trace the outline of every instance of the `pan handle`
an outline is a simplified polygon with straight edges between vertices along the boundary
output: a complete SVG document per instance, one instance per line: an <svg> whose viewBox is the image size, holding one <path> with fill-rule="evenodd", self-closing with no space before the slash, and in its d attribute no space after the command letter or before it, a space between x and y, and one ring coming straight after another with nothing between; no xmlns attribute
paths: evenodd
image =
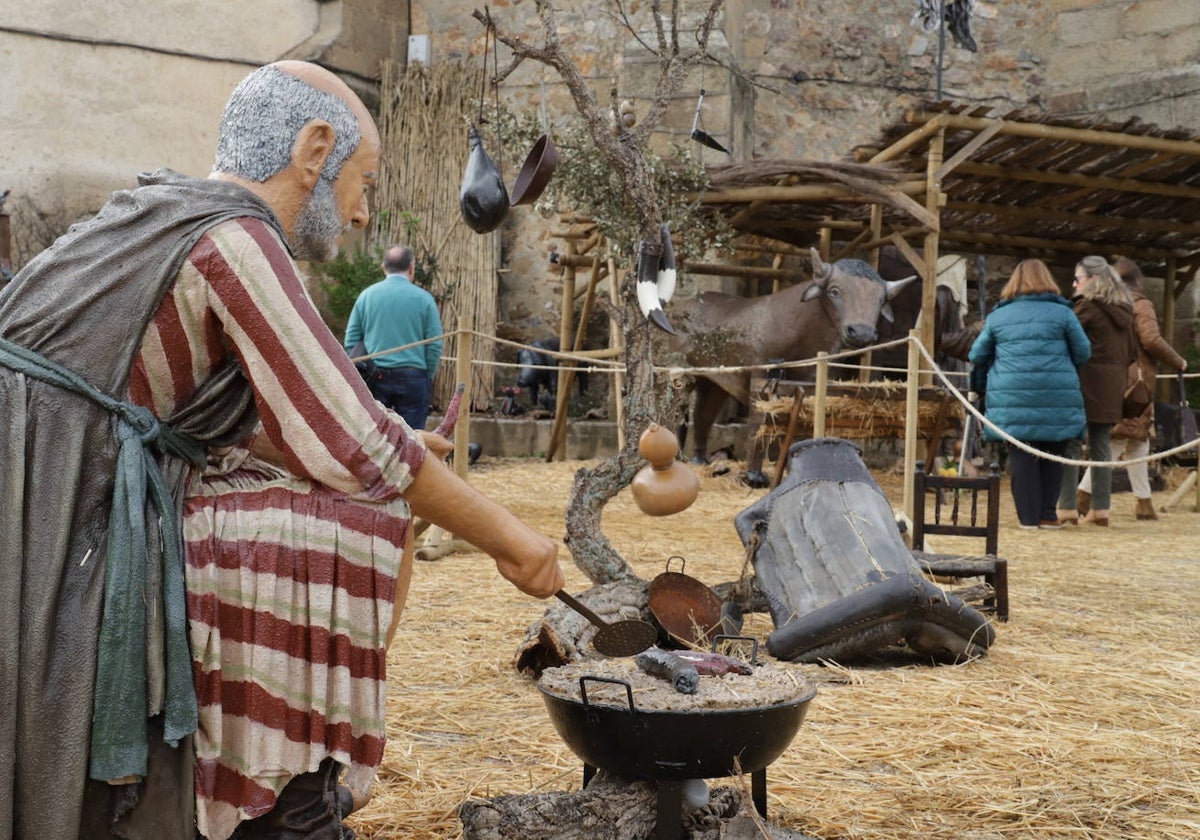
<svg viewBox="0 0 1200 840"><path fill-rule="evenodd" d="M749 664L755 666L759 664L757 659L758 647L759 643L757 638L744 636L728 635L716 635L713 639L711 645L711 652L717 652L717 646L722 641L743 641L750 642L752 646L751 656Z"/></svg>
<svg viewBox="0 0 1200 840"><path fill-rule="evenodd" d="M589 620L592 624L601 629L607 629L610 625L590 609L564 590L558 590L555 595L558 599Z"/></svg>
<svg viewBox="0 0 1200 840"><path fill-rule="evenodd" d="M631 684L624 680L585 675L579 678L580 689L583 706L586 710L589 706L587 694L586 683L587 680L624 686L627 693L627 699L629 707L629 711L632 715L637 711L634 704Z"/></svg>
<svg viewBox="0 0 1200 840"><path fill-rule="evenodd" d="M684 573L686 565L686 561L684 557L680 555L673 555L667 558L664 569L667 573L671 571L671 565L673 560L678 560L680 564L679 573Z"/></svg>

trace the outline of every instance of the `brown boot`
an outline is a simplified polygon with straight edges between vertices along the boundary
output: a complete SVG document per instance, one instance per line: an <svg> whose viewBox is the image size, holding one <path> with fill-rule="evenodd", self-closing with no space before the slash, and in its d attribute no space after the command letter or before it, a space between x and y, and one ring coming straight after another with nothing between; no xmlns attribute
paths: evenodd
<svg viewBox="0 0 1200 840"><path fill-rule="evenodd" d="M1078 489L1077 494L1077 511L1080 516L1086 516L1091 509L1091 501L1092 497L1090 493Z"/></svg>
<svg viewBox="0 0 1200 840"><path fill-rule="evenodd" d="M1139 520L1157 520L1158 516L1155 510L1152 500L1149 498L1136 498L1135 516Z"/></svg>
<svg viewBox="0 0 1200 840"><path fill-rule="evenodd" d="M1110 523L1110 510L1092 509L1083 521L1102 527L1107 527Z"/></svg>

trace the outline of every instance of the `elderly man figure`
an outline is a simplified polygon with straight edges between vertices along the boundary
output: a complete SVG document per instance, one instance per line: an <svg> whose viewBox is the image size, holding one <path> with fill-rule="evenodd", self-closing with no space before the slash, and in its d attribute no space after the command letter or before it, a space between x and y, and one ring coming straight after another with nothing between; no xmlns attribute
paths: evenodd
<svg viewBox="0 0 1200 840"><path fill-rule="evenodd" d="M294 259L329 259L347 228L368 221L367 193L378 170L381 141L364 104L336 76L310 63L282 62L252 72L235 90L223 116L213 173L198 180L160 169L131 192L118 192L92 221L78 225L22 270L0 295L0 486L0 608L0 767L9 783L0 790L0 839L137 838L340 837L346 800L335 787L340 775L355 797L367 796L384 745L385 653L411 570L410 517L416 513L492 555L501 574L526 593L545 598L564 585L555 544L464 483L426 450L435 443L376 402L304 291Z"/></svg>

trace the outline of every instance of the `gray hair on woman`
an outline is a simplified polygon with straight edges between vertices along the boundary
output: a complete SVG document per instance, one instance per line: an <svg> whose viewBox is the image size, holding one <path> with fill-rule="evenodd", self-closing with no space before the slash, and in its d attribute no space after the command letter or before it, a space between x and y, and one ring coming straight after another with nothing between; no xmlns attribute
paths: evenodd
<svg viewBox="0 0 1200 840"><path fill-rule="evenodd" d="M1104 257L1094 255L1083 258L1078 264L1077 268L1085 273L1092 281L1081 288L1080 293L1086 297L1109 303L1132 306L1132 296L1128 288Z"/></svg>
<svg viewBox="0 0 1200 840"><path fill-rule="evenodd" d="M335 180L343 164L354 152L361 141L361 131L356 117L345 101L269 64L251 73L234 90L223 112L213 170L261 183L289 166L296 136L305 125L316 118L334 127L335 145L322 172L322 177L330 181Z"/></svg>

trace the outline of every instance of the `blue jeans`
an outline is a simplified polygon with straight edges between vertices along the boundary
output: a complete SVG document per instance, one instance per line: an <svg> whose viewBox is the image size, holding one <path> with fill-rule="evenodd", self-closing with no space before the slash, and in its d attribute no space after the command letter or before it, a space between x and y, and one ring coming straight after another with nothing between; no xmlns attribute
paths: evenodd
<svg viewBox="0 0 1200 840"><path fill-rule="evenodd" d="M401 415L411 428L416 431L424 430L429 411L431 396L431 381L423 368L399 367L387 368L376 365L367 383L372 394L379 402Z"/></svg>

